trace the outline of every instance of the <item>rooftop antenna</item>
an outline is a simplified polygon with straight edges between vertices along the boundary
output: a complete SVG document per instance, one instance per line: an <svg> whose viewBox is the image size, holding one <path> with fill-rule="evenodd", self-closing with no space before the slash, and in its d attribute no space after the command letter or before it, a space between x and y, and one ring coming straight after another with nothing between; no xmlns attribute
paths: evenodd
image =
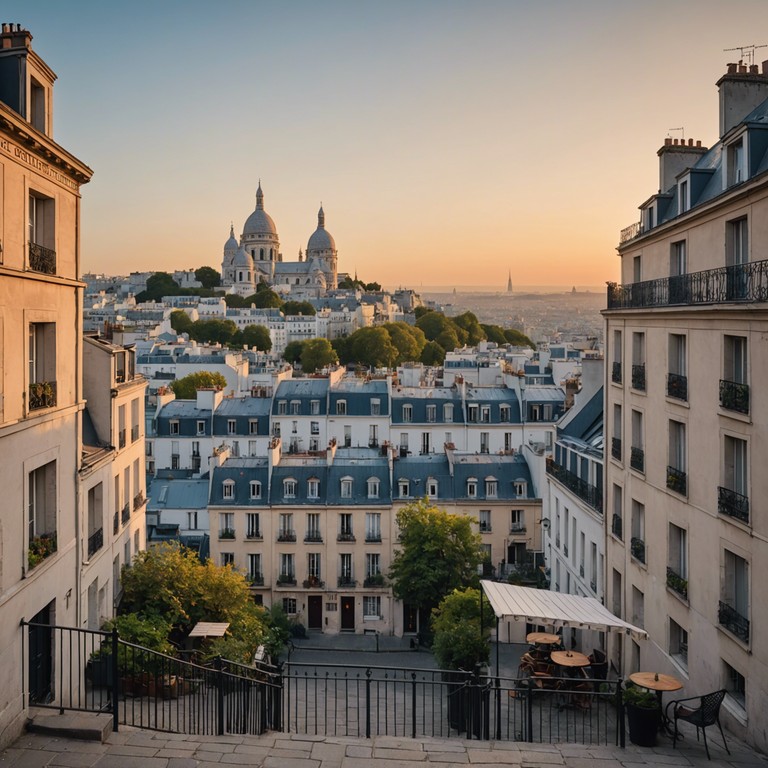
<svg viewBox="0 0 768 768"><path fill-rule="evenodd" d="M749 65L754 64L754 58L756 49L761 48L768 47L768 44L757 45L751 44L749 45L732 47L732 48L723 49L724 52L733 51L740 51L740 59Z"/></svg>
<svg viewBox="0 0 768 768"><path fill-rule="evenodd" d="M684 127L679 127L677 128L669 128L668 130L668 134L674 131L680 131L681 133L681 138L683 142L685 139L684 131Z"/></svg>

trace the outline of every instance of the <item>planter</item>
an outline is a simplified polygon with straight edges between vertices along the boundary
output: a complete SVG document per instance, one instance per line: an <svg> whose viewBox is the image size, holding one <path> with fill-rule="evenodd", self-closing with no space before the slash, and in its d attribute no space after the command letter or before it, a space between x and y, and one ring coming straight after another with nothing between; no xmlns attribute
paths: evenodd
<svg viewBox="0 0 768 768"><path fill-rule="evenodd" d="M650 708L640 707L627 703L625 706L628 725L630 742L638 746L654 747L657 742L657 735L661 721L661 711L659 707Z"/></svg>
<svg viewBox="0 0 768 768"><path fill-rule="evenodd" d="M87 664L86 671L86 677L94 687L110 687L113 681L112 670L112 655L103 655L90 659Z"/></svg>

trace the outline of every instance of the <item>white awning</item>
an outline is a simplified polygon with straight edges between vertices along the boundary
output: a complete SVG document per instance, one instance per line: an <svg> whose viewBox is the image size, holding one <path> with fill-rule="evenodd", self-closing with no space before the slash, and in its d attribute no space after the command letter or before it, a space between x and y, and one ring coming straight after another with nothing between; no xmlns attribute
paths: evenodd
<svg viewBox="0 0 768 768"><path fill-rule="evenodd" d="M566 627L618 632L632 635L635 639L647 638L646 631L619 619L595 598L578 596L484 580L481 585L497 617L503 619L533 623L556 627Z"/></svg>

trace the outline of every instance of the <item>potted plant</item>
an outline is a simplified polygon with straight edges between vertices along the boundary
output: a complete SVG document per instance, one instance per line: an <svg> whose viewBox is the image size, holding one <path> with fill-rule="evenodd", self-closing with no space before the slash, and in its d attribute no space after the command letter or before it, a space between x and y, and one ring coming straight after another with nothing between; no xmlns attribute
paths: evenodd
<svg viewBox="0 0 768 768"><path fill-rule="evenodd" d="M622 699L625 707L629 729L630 742L639 746L655 746L661 719L661 709L658 697L656 693L634 685L629 685L622 691Z"/></svg>

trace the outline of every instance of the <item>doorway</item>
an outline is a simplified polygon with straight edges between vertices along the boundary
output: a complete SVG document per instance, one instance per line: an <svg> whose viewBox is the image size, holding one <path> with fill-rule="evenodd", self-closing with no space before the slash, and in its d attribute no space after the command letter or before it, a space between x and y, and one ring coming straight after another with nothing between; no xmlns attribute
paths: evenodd
<svg viewBox="0 0 768 768"><path fill-rule="evenodd" d="M418 607L405 603L403 606L403 630L404 634L414 634L418 632Z"/></svg>
<svg viewBox="0 0 768 768"><path fill-rule="evenodd" d="M50 702L53 697L52 675L53 671L53 631L47 626L28 626L29 691L29 704ZM50 625L53 613L53 601L31 619L30 623L34 625Z"/></svg>
<svg viewBox="0 0 768 768"><path fill-rule="evenodd" d="M308 630L322 630L322 595L310 595L308 598Z"/></svg>
<svg viewBox="0 0 768 768"><path fill-rule="evenodd" d="M341 631L355 631L355 605L354 596L343 596L341 599Z"/></svg>

